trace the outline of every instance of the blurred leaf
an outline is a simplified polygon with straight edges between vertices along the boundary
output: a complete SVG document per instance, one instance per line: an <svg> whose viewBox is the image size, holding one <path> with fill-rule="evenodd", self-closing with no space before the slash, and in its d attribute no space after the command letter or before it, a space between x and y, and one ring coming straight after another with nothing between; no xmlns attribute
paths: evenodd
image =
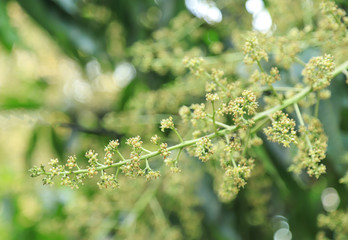
<svg viewBox="0 0 348 240"><path fill-rule="evenodd" d="M64 142L62 138L58 135L53 127L51 127L50 130L51 138L51 142L53 150L55 151L59 158L59 159L63 159L64 155L64 151L65 147L64 146Z"/></svg>
<svg viewBox="0 0 348 240"><path fill-rule="evenodd" d="M35 99L25 98L23 97L9 96L2 100L2 104L0 104L1 109L16 109L20 108L31 109L38 109L42 104L38 101Z"/></svg>
<svg viewBox="0 0 348 240"><path fill-rule="evenodd" d="M38 134L40 130L38 127L35 127L32 131L32 133L28 141L28 145L27 149L25 153L25 157L26 169L32 168L30 167L34 164L32 164L32 156L34 152L37 142L38 138Z"/></svg>
<svg viewBox="0 0 348 240"><path fill-rule="evenodd" d="M118 100L116 108L117 111L121 111L125 109L128 102L134 96L138 93L144 91L148 90L148 87L141 81L137 78L136 78L128 85L123 89Z"/></svg>
<svg viewBox="0 0 348 240"><path fill-rule="evenodd" d="M90 22L77 16L74 16L65 11L61 6L52 1L36 0L18 0L19 3L28 14L40 25L49 32L63 50L71 56L77 58L84 63L87 61L90 56L95 56L100 58L106 55L105 45L101 34L95 31L97 28ZM99 32L101 27L99 26Z"/></svg>
<svg viewBox="0 0 348 240"><path fill-rule="evenodd" d="M205 45L209 45L215 42L219 41L219 36L217 32L212 29L211 29L207 31L204 36L204 42L207 44Z"/></svg>
<svg viewBox="0 0 348 240"><path fill-rule="evenodd" d="M348 146L344 144L344 138L343 134L345 129L341 129L342 124L345 125L348 123L343 124L342 112L344 115L345 104L348 100L348 94L347 96L348 89L342 76L337 76L332 82L330 89L332 93L330 100L325 100L320 102L319 115L321 121L324 127L325 132L328 137L328 158L332 161L334 169L342 176L345 172L345 169L342 164L342 158L348 148Z"/></svg>
<svg viewBox="0 0 348 240"><path fill-rule="evenodd" d="M6 50L11 51L12 48L14 44L20 42L20 40L15 29L11 26L10 20L7 14L6 5L6 1L0 1L0 42L2 43Z"/></svg>

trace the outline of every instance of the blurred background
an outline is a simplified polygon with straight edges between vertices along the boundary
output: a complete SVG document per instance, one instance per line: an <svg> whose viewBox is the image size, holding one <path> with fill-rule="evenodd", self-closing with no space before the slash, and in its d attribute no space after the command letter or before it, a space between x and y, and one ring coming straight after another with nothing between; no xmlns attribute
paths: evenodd
<svg viewBox="0 0 348 240"><path fill-rule="evenodd" d="M302 28L318 14L316 1L254 0L216 1L194 0L179 1L173 0L0 0L0 239L273 239L314 239L317 229L317 214L347 207L347 189L338 183L338 179L344 175L348 161L348 95L343 76L339 76L331 87L333 97L321 106L321 117L329 138L328 175L319 181L298 179L286 171L289 156L273 145L266 146L259 154L273 164L290 196L282 193L266 166L259 165L247 186L233 202L227 203L220 202L215 191L215 184L209 171L197 160L185 155L180 176L170 174L164 169L160 180L148 183L142 179L121 179L121 189L100 192L94 180L77 190L58 186L42 186L41 180L29 178L28 169L56 157L63 161L70 155L76 154L83 165L85 151L91 148L101 151L110 139L123 139L140 134L145 142L155 133L164 135L158 131L159 120L172 114L176 120L179 106L203 101L205 81L195 79L186 71L182 63L183 56L204 56L208 67L217 67L224 70L229 79L249 77L242 62L243 56L240 50L243 32L253 30L285 34L293 27ZM305 62L312 56L320 53L320 49L306 46L301 56ZM288 66L288 74L294 79L301 79L299 66ZM335 1L344 9L348 8L347 1ZM154 168L161 169L161 159L154 163ZM337 54L336 59L340 60L347 56Z"/></svg>

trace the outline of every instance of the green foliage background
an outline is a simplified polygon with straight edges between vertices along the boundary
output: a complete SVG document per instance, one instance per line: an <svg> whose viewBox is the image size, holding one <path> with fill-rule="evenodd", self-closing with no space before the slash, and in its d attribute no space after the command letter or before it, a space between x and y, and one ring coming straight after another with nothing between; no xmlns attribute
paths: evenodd
<svg viewBox="0 0 348 240"><path fill-rule="evenodd" d="M93 180L78 190L58 186L48 187L29 177L28 169L55 157L63 160L75 153L82 161L85 151L91 148L99 150L112 139L122 139L137 135L146 140L156 133L166 138L158 129L160 119L173 115L176 121L179 106L203 101L205 80L197 79L185 70L181 60L185 56L204 56L207 68L222 68L229 79L249 78L251 72L242 64L243 56L241 49L244 32L252 30L252 16L245 10L245 1L215 1L222 10L223 18L221 23L210 25L192 15L186 8L184 1L144 0L121 1L101 0L21 0L13 1L1 0L0 6L0 239L271 239L281 224L288 225L294 239L315 239L319 230L317 219L319 214L326 214L321 203L321 194L325 188L334 187L340 196L339 210L347 211L347 186L338 182L348 170L348 88L343 74L337 76L330 86L332 97L320 103L319 116L329 139L326 164L328 172L317 181L302 175L296 176L286 171L293 153L275 144L268 143L253 150L261 160L247 185L233 202L223 203L216 197L213 165L203 165L196 159L184 154L181 175L172 175L159 160L152 166L162 171L162 177L158 180L147 182L142 179L121 178L121 189L100 191ZM265 4L276 27L273 33L291 40L301 39L301 51L298 55L304 62L331 49L337 63L347 61L348 40L332 48L311 42L310 37L302 37L293 28L302 29L309 24L318 29L319 1L306 1L266 0ZM113 72L116 66L123 62L133 63L137 74L130 84L124 87L116 83ZM293 82L300 81L302 66L293 62L290 66L282 65L282 78ZM346 215L338 219L340 231L348 234L348 221ZM342 237L326 229L330 239L348 239L347 234ZM347 1L335 1L340 7L347 10ZM277 62L272 57L266 68ZM189 131L179 124L182 133Z"/></svg>

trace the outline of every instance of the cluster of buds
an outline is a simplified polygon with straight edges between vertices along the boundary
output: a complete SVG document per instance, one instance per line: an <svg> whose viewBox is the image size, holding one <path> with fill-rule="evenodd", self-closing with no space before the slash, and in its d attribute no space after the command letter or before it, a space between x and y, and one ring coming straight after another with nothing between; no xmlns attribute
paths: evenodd
<svg viewBox="0 0 348 240"><path fill-rule="evenodd" d="M75 155L73 156L69 156L67 161L66 166L67 167L70 169L75 168L73 167L77 167L76 159L77 159Z"/></svg>
<svg viewBox="0 0 348 240"><path fill-rule="evenodd" d="M335 2L329 0L325 0L320 3L320 9L323 14L328 14L339 15L337 16L342 17L346 15L345 11L342 9L338 8Z"/></svg>
<svg viewBox="0 0 348 240"><path fill-rule="evenodd" d="M226 201L230 201L235 198L241 188L243 188L247 184L246 180L250 178L252 169L253 169L254 165L254 160L252 159L248 159L242 158L239 163L236 167L228 166L225 170L222 183L219 190L219 195L222 200Z"/></svg>
<svg viewBox="0 0 348 240"><path fill-rule="evenodd" d="M211 72L211 76L210 74L212 80L215 82L219 82L223 80L224 82L223 75L224 77L224 73L221 69L217 69L213 68Z"/></svg>
<svg viewBox="0 0 348 240"><path fill-rule="evenodd" d="M247 64L252 64L256 62L260 62L261 59L266 59L264 60L268 61L268 56L266 52L261 46L259 43L257 36L255 34L251 34L246 40L246 41L243 47L243 51L245 56L244 58L244 62Z"/></svg>
<svg viewBox="0 0 348 240"><path fill-rule="evenodd" d="M166 158L164 161L166 166L169 167L170 167L170 171L173 173L179 173L182 171L177 167L178 163L177 159L170 158Z"/></svg>
<svg viewBox="0 0 348 240"><path fill-rule="evenodd" d="M119 141L120 140L111 140L107 146L105 146L104 150L105 154L104 157L104 164L109 166L113 164L113 157L115 152L118 151Z"/></svg>
<svg viewBox="0 0 348 240"><path fill-rule="evenodd" d="M219 95L216 93L207 93L206 96L206 100L208 101L212 101L210 102L215 101L219 100Z"/></svg>
<svg viewBox="0 0 348 240"><path fill-rule="evenodd" d="M224 149L225 151L230 153L233 152L237 152L241 151L242 143L241 145L241 140L240 138L233 135L233 136L230 137L229 142L225 147Z"/></svg>
<svg viewBox="0 0 348 240"><path fill-rule="evenodd" d="M167 148L168 146L168 144L166 143L161 143L160 146L160 155L165 159L167 159L170 154L170 153Z"/></svg>
<svg viewBox="0 0 348 240"><path fill-rule="evenodd" d="M126 163L126 164L121 166L121 169L125 176L142 176L144 173L142 169L140 167L140 155L136 152L132 151L130 155L131 161Z"/></svg>
<svg viewBox="0 0 348 240"><path fill-rule="evenodd" d="M88 162L91 166L95 166L97 164L98 160L98 152L97 154L94 150L90 150L86 152L85 156L88 160Z"/></svg>
<svg viewBox="0 0 348 240"><path fill-rule="evenodd" d="M293 163L290 167L290 170L296 173L300 173L304 169L306 169L309 176L315 176L317 179L322 174L326 172L326 167L321 162L326 156L327 142L327 138L325 134L321 122L316 118L310 118L306 115L305 117L308 123L307 129L304 125L299 128L300 136L298 139L298 145L297 143L298 150L297 154L294 159Z"/></svg>
<svg viewBox="0 0 348 240"><path fill-rule="evenodd" d="M205 110L205 104L203 103L199 104L193 104L189 107L193 110L193 119L203 119L205 118L207 114Z"/></svg>
<svg viewBox="0 0 348 240"><path fill-rule="evenodd" d="M203 137L197 141L195 151L195 156L199 158L202 162L204 162L208 161L213 154L214 153L213 149L213 145L211 141L208 137Z"/></svg>
<svg viewBox="0 0 348 240"><path fill-rule="evenodd" d="M185 57L183 60L183 64L188 68L190 69L191 73L192 73L196 76L200 76L204 71L204 68L201 66L204 60L200 57L193 58Z"/></svg>
<svg viewBox="0 0 348 240"><path fill-rule="evenodd" d="M104 172L101 176L100 178L101 180L96 184L98 185L100 189L105 189L109 188L114 189L119 187L119 184L115 175L113 174L109 175Z"/></svg>
<svg viewBox="0 0 348 240"><path fill-rule="evenodd" d="M160 125L161 125L160 127L162 132L164 132L166 128L167 129L174 129L173 117L172 119L171 115L168 119L162 119Z"/></svg>
<svg viewBox="0 0 348 240"><path fill-rule="evenodd" d="M136 152L141 152L141 150L143 142L141 140L140 136L135 136L137 137L134 137L127 139L126 144L133 147L133 150Z"/></svg>
<svg viewBox="0 0 348 240"><path fill-rule="evenodd" d="M183 121L183 122L187 122L190 118L191 114L191 112L190 108L186 106L182 106L182 108L181 106L178 112Z"/></svg>
<svg viewBox="0 0 348 240"><path fill-rule="evenodd" d="M268 138L268 140L279 143L283 144L284 147L289 147L291 142L292 143L297 143L296 138L296 132L294 129L295 125L296 125L294 120L289 118L288 119L288 114L284 114L284 113L280 111L276 111L271 117L272 121L272 127L267 127L264 131Z"/></svg>
<svg viewBox="0 0 348 240"><path fill-rule="evenodd" d="M205 86L205 91L208 93L216 91L216 84L212 82L207 82Z"/></svg>
<svg viewBox="0 0 348 240"><path fill-rule="evenodd" d="M153 171L151 168L150 172L149 170L145 176L146 180L151 180L156 179L160 177L160 172L158 171Z"/></svg>
<svg viewBox="0 0 348 240"><path fill-rule="evenodd" d="M348 235L348 230L347 226L348 222L348 211L346 210L336 210L326 214L328 215L320 214L318 217L318 226L322 228L327 228L332 232L334 233L335 239L346 239ZM323 240L330 239L325 236L325 231L320 231L318 234L316 239L321 240Z"/></svg>
<svg viewBox="0 0 348 240"><path fill-rule="evenodd" d="M270 85L279 80L280 80L280 76L279 71L277 67L273 67L270 72L270 74L265 73L263 72L261 73L257 70L251 75L250 80L253 83L259 82L264 85Z"/></svg>
<svg viewBox="0 0 348 240"><path fill-rule="evenodd" d="M87 169L87 173L88 177L92 178L93 177L99 172L97 171L95 166L89 166Z"/></svg>
<svg viewBox="0 0 348 240"><path fill-rule="evenodd" d="M153 136L152 136L150 140L150 142L151 142L156 145L158 145L160 140L160 138L157 134Z"/></svg>
<svg viewBox="0 0 348 240"><path fill-rule="evenodd" d="M52 167L50 168L49 168L48 172L50 172L52 177L59 175L59 173L64 171L65 170L65 166L64 165L60 165L58 164L59 162L57 158L53 159L51 159L48 164Z"/></svg>
<svg viewBox="0 0 348 240"><path fill-rule="evenodd" d="M107 152L115 152L118 148L119 144L119 140L111 140L107 146L105 146L104 151Z"/></svg>
<svg viewBox="0 0 348 240"><path fill-rule="evenodd" d="M41 163L40 167L35 166L28 171L32 174L29 175L32 177L37 177L39 176L43 173L45 173L45 169L43 165Z"/></svg>
<svg viewBox="0 0 348 240"><path fill-rule="evenodd" d="M250 116L255 114L258 106L258 104L256 101L256 95L252 92L248 90L244 90L246 91L243 91L242 96L237 98L234 100L229 101L228 105L224 104L223 107L223 112L227 114L232 114L236 125L241 124L245 124L250 125L253 123L246 120L251 117Z"/></svg>
<svg viewBox="0 0 348 240"><path fill-rule="evenodd" d="M261 83L264 84L270 85L275 82L280 80L280 75L279 71L277 67L272 67L270 73L271 74L266 76L268 77L262 78L261 79Z"/></svg>
<svg viewBox="0 0 348 240"><path fill-rule="evenodd" d="M68 176L63 176L61 179L61 185L70 186L72 186L72 181L70 177ZM74 188L72 187L71 187L72 189Z"/></svg>
<svg viewBox="0 0 348 240"><path fill-rule="evenodd" d="M307 63L305 68L303 69L302 74L304 77L304 81L312 86L313 90L320 90L329 86L332 78L333 77L332 73L334 70L335 66L332 55L325 54L324 56L315 57L313 58Z"/></svg>
<svg viewBox="0 0 348 240"><path fill-rule="evenodd" d="M85 174L81 174L83 173L72 176L64 175L61 179L61 185L68 186L72 189L79 189L79 184L82 185L83 185L83 179L85 178Z"/></svg>

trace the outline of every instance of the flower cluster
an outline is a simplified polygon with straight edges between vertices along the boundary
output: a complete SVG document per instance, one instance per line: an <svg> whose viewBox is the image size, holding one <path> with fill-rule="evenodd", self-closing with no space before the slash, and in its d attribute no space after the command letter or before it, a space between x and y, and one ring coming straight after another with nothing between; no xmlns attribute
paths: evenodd
<svg viewBox="0 0 348 240"><path fill-rule="evenodd" d="M335 67L333 59L334 58L330 55L326 54L323 56L315 57L310 60L304 69L303 68L302 74L304 77L304 81L312 86L313 90L320 90L329 86L330 82L332 78L332 73Z"/></svg>
<svg viewBox="0 0 348 240"><path fill-rule="evenodd" d="M293 161L293 163L290 167L290 170L296 173L300 173L302 169L307 169L308 176L314 176L317 178L326 171L326 167L321 162L326 156L327 143L327 139L320 121L316 118L304 116L308 123L307 129L304 125L299 128L300 135L297 146L298 148L298 152Z"/></svg>
<svg viewBox="0 0 348 240"><path fill-rule="evenodd" d="M274 67L273 67L270 72L270 74L269 74L262 72L261 73L257 70L251 75L250 80L253 83L259 82L264 85L270 85L279 80L280 80L280 76L278 68Z"/></svg>
<svg viewBox="0 0 348 240"><path fill-rule="evenodd" d="M47 170L53 175L51 176L55 176L59 175L59 172L64 171L64 165L58 165L59 161L56 157L55 159L51 159L48 164L52 167Z"/></svg>
<svg viewBox="0 0 348 240"><path fill-rule="evenodd" d="M251 64L256 62L260 62L261 59L266 59L264 60L268 61L268 56L266 52L261 46L257 37L255 34L249 34L251 35L247 38L245 43L243 47L243 51L245 56L244 58L244 62L247 64Z"/></svg>
<svg viewBox="0 0 348 240"><path fill-rule="evenodd" d="M159 171L155 171L152 170L148 171L146 175L145 174L146 180L151 180L156 179L160 177L160 173Z"/></svg>
<svg viewBox="0 0 348 240"><path fill-rule="evenodd" d="M203 58L199 57L193 58L185 57L183 60L183 64L188 68L189 68L192 73L196 76L200 76L204 71L204 68L201 66L203 62Z"/></svg>
<svg viewBox="0 0 348 240"><path fill-rule="evenodd" d="M215 101L219 100L219 97L217 93L212 94L214 93L207 93L206 96L206 100L209 101Z"/></svg>
<svg viewBox="0 0 348 240"><path fill-rule="evenodd" d="M104 151L105 152L104 159L104 164L109 166L113 164L114 163L113 160L114 153L118 151L119 141L117 140L111 140L107 146L105 146Z"/></svg>
<svg viewBox="0 0 348 240"><path fill-rule="evenodd" d="M153 144L158 145L160 140L160 137L156 134L157 135L152 136L150 140Z"/></svg>
<svg viewBox="0 0 348 240"><path fill-rule="evenodd" d="M132 151L130 155L130 162L126 162L126 164L121 166L121 169L123 173L127 176L140 176L144 175L144 173L142 169L140 167L140 154L136 152Z"/></svg>
<svg viewBox="0 0 348 240"><path fill-rule="evenodd" d="M207 114L205 110L205 104L203 103L199 104L193 104L189 107L193 110L193 119L203 119L205 118Z"/></svg>
<svg viewBox="0 0 348 240"><path fill-rule="evenodd" d="M160 127L162 132L164 132L166 128L167 129L174 129L173 117L172 119L171 115L168 119L165 119L161 120L161 125Z"/></svg>
<svg viewBox="0 0 348 240"><path fill-rule="evenodd" d="M225 81L224 77L223 79L224 73L225 72L220 69L215 69L214 67L211 71L210 77L213 81L214 83L218 83L222 81Z"/></svg>
<svg viewBox="0 0 348 240"><path fill-rule="evenodd" d="M204 137L200 139L197 141L195 151L195 156L199 158L202 162L205 162L209 160L209 159L212 155L214 151L213 150L213 145L211 141L208 137Z"/></svg>
<svg viewBox="0 0 348 240"><path fill-rule="evenodd" d="M95 166L98 161L98 152L97 154L94 150L90 149L90 150L86 152L85 156L88 160L88 162L91 166Z"/></svg>
<svg viewBox="0 0 348 240"><path fill-rule="evenodd" d="M126 144L133 147L133 150L137 152L141 151L141 149L143 142L141 140L140 136L135 136L137 137L134 137L127 139Z"/></svg>
<svg viewBox="0 0 348 240"><path fill-rule="evenodd" d="M182 108L181 106L178 112L183 121L186 122L190 119L191 113L191 112L190 108L186 106L182 106Z"/></svg>
<svg viewBox="0 0 348 240"><path fill-rule="evenodd" d="M295 121L287 117L289 116L280 111L276 111L271 117L272 121L272 127L267 127L264 131L270 141L277 142L283 144L284 147L289 147L291 142L292 143L297 143L296 138L296 131L294 130L295 124L296 126Z"/></svg>
<svg viewBox="0 0 348 240"><path fill-rule="evenodd" d="M327 215L321 214L318 217L318 223L319 227L323 228L327 228L334 232L335 239L347 239L348 233L348 211L338 210L331 212ZM326 240L325 233L324 231L320 231L317 236L317 240Z"/></svg>
<svg viewBox="0 0 348 240"><path fill-rule="evenodd" d="M274 50L275 60L277 64L287 69L289 69L292 64L293 63L296 56L301 50L301 44L300 44L305 32L309 32L310 28L305 28L304 31L300 31L296 28L292 28L286 36L276 36L274 40Z"/></svg>
<svg viewBox="0 0 348 240"><path fill-rule="evenodd" d="M168 144L166 143L161 143L160 146L160 152L161 156L165 159L169 157L168 156L170 155L170 153L167 148L168 146Z"/></svg>
<svg viewBox="0 0 348 240"><path fill-rule="evenodd" d="M76 161L77 159L75 155L73 156L69 156L67 161L66 168L67 166L70 170L71 169L77 166Z"/></svg>
<svg viewBox="0 0 348 240"><path fill-rule="evenodd" d="M335 2L329 0L325 0L321 2L320 5L321 12L324 14L333 14L337 15L341 17L345 16L346 13L345 12L343 9L338 8Z"/></svg>
<svg viewBox="0 0 348 240"><path fill-rule="evenodd" d="M84 176L83 174L79 175L75 175L72 179L70 176L66 175L64 175L61 179L61 185L68 186L72 189L79 189L79 184L83 185L81 184L83 184L82 178L83 180Z"/></svg>
<svg viewBox="0 0 348 240"><path fill-rule="evenodd" d="M229 101L228 105L224 104L223 107L223 112L227 114L232 114L236 125L241 124L249 125L249 126L253 124L253 122L247 119L251 117L250 116L255 114L258 106L258 104L256 101L256 95L252 92L250 90L247 90L243 91L242 96L237 98L234 100Z"/></svg>
<svg viewBox="0 0 348 240"><path fill-rule="evenodd" d="M105 189L109 188L114 189L119 187L119 184L115 175L113 174L110 175L104 172L101 176L100 179L100 181L96 184L98 185L100 189Z"/></svg>
<svg viewBox="0 0 348 240"><path fill-rule="evenodd" d="M343 184L348 184L348 172L343 176L345 177L340 178L339 182Z"/></svg>
<svg viewBox="0 0 348 240"><path fill-rule="evenodd" d="M248 159L242 158L237 166L233 167L232 166L228 166L225 170L224 176L223 177L223 181L220 187L219 194L220 198L225 201L230 201L235 198L241 188L243 188L247 184L246 180L250 178L252 169L253 169L254 165L254 160L252 159Z"/></svg>

